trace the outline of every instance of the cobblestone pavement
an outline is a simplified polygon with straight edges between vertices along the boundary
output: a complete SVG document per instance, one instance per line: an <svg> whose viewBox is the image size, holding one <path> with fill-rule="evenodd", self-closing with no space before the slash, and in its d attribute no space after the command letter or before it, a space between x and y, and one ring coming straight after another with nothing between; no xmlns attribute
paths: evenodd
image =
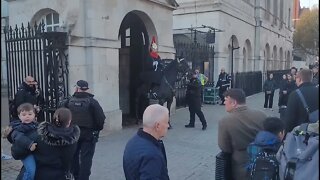
<svg viewBox="0 0 320 180"><path fill-rule="evenodd" d="M195 128L187 129L183 126L188 123L189 117L189 113L187 108L178 109L174 115L171 118L173 129L169 130L167 136L163 139L166 149L168 161L168 166L170 179L175 180L205 180L214 179L215 156L219 151L217 140L218 122L226 113L223 106L219 105L203 105L202 109L208 122L208 127L206 131L202 131L200 122L197 118L196 121ZM89 179L96 180L120 180L125 179L122 167L122 157L124 148L126 143L136 132L139 126L133 126L129 127L126 127L119 131L111 133L100 138L97 144L93 162L92 173ZM274 111L263 109L264 96L263 92L249 97L248 96L247 102L248 106L253 108L262 110L269 116L280 116L277 111L278 93L275 93L274 102ZM21 167L20 161L10 160L1 160L1 180L13 180L17 175L18 171ZM10 153L10 148L9 144L6 140L2 140L1 146L6 154Z"/></svg>

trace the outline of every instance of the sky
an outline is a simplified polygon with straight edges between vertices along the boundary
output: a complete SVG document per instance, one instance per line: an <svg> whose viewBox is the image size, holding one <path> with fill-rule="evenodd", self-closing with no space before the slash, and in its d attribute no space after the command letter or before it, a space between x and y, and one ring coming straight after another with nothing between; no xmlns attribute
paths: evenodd
<svg viewBox="0 0 320 180"><path fill-rule="evenodd" d="M305 7L309 8L316 4L319 6L319 0L300 0L300 4L301 8Z"/></svg>

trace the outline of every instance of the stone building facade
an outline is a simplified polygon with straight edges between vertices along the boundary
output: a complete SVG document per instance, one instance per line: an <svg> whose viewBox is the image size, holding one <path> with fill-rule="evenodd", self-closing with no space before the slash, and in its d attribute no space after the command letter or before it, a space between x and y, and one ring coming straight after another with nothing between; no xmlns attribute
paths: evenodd
<svg viewBox="0 0 320 180"><path fill-rule="evenodd" d="M233 50L233 72L260 71L287 69L292 65L292 51L293 47L292 42L292 17L293 1L279 0L187 0L177 0L179 5L178 9L174 11L173 24L175 35L180 34L186 34L190 32L189 28L194 28L203 32L208 32L209 28L203 28L203 25L212 27L223 32L215 32L215 40L214 47L215 51L214 60L214 68L209 71L214 71L215 81L222 67L226 68L227 72L231 73L232 41L234 48L240 47Z"/></svg>
<svg viewBox="0 0 320 180"><path fill-rule="evenodd" d="M172 31L172 21L173 11L177 5L175 1L171 0L67 0L40 0L28 0L24 1L14 0L7 0L8 8L9 25L14 26L24 24L44 21L46 25L46 31L60 31L68 33L67 51L69 64L69 92L73 92L76 81L80 79L88 80L90 90L98 100L106 113L107 119L105 126L109 129L115 130L122 128L122 116L126 114L132 114L134 103L134 95L131 90L135 89L135 83L137 80L138 74L143 68L143 61L149 50L151 38L155 35L158 45L159 55L163 58L174 58L175 51L173 46Z"/></svg>

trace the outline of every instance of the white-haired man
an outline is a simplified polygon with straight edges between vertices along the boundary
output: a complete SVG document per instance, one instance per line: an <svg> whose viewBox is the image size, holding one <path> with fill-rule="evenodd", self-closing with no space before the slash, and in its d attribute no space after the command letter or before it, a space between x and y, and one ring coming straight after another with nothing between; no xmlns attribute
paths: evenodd
<svg viewBox="0 0 320 180"><path fill-rule="evenodd" d="M123 158L123 167L126 179L128 180L143 179L148 179L169 180L168 172L167 167L167 162L165 149L163 143L160 139L166 135L169 125L169 112L167 108L157 104L154 104L147 107L143 115L143 128L138 130L137 134L129 140L125 148Z"/></svg>

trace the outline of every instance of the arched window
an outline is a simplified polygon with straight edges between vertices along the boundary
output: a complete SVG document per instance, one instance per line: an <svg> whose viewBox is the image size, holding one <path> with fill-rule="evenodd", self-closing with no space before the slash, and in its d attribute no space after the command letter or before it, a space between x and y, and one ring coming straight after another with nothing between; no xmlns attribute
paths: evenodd
<svg viewBox="0 0 320 180"><path fill-rule="evenodd" d="M59 14L54 12L52 13L50 13L43 16L41 20L42 21L45 23L46 31L48 32L57 31L57 29L58 29L60 25L59 20Z"/></svg>

